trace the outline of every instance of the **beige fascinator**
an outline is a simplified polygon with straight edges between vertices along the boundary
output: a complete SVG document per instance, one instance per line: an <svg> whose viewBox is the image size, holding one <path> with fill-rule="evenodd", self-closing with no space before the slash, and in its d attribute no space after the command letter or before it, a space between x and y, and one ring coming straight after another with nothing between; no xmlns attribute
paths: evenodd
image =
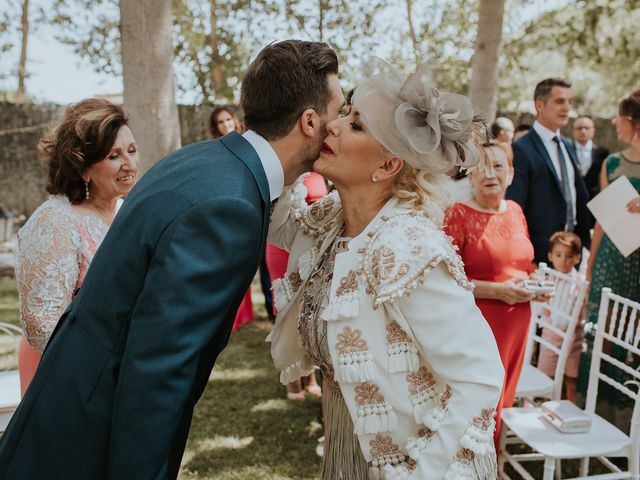
<svg viewBox="0 0 640 480"><path fill-rule="evenodd" d="M470 100L462 95L439 91L435 88L426 63L407 79L391 65L375 57L367 62L366 79L357 86L352 97L352 103L358 110L363 121L373 136L388 150L415 168L430 173L447 173L457 167L468 169L481 163L482 153L474 138L485 124L474 113Z"/></svg>

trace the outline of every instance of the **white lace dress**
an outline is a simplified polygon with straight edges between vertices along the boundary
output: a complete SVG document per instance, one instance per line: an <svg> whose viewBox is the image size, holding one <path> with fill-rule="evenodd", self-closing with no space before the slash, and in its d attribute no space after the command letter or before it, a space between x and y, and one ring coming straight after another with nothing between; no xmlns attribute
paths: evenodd
<svg viewBox="0 0 640 480"><path fill-rule="evenodd" d="M42 352L58 320L72 300L75 290L80 287L95 253L109 227L98 215L78 211L73 208L65 195L52 196L37 209L18 233L16 275L18 283L22 325L25 336L31 346L38 352Z"/></svg>

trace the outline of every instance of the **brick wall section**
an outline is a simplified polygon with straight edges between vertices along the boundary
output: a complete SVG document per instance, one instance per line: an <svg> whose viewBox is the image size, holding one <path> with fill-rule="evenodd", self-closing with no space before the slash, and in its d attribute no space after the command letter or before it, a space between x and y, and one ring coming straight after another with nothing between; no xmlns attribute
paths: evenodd
<svg viewBox="0 0 640 480"><path fill-rule="evenodd" d="M46 171L37 155L36 145L38 140L47 129L46 125L54 123L62 114L64 107L52 104L25 105L19 106L7 103L0 103L0 201L17 214L28 216L48 197L45 189ZM208 119L213 107L204 106L179 105L182 144L184 145L208 138ZM597 132L595 142L616 151L620 148L616 138L615 130L608 119L596 119ZM533 115L506 114L517 125L521 123L533 124ZM569 137L571 132L571 124L564 133Z"/></svg>

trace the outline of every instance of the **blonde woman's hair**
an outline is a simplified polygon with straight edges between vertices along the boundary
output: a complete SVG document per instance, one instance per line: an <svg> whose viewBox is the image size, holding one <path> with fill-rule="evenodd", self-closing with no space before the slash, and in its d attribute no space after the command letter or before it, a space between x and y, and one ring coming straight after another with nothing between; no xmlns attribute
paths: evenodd
<svg viewBox="0 0 640 480"><path fill-rule="evenodd" d="M406 163L396 179L393 193L400 203L401 202L423 210L430 219L438 225L442 224L444 217L444 210L448 196L448 192L445 185L452 180L445 174L436 174L426 173L422 170L417 169Z"/></svg>

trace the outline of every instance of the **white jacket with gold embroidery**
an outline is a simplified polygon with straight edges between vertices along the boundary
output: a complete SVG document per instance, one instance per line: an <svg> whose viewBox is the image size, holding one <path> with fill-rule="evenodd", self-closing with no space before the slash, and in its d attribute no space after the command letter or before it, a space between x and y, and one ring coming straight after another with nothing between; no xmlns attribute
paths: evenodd
<svg viewBox="0 0 640 480"><path fill-rule="evenodd" d="M476 305L460 259L447 236L420 211L391 199L361 234L351 240L347 251L337 254L328 304L320 316L327 324L327 336L331 361L364 455L370 464L369 477L376 480L413 479L439 480L470 479L486 480L496 478L496 460L493 438L495 408L500 397L504 372L493 334ZM302 345L297 328L301 294L312 271L344 225L338 192L333 192L311 206L306 206L304 185L300 183L282 195L275 208L269 234L269 242L290 252L286 276L273 283L278 316L269 340L274 364L281 372L280 381L285 384L312 371L313 366Z"/></svg>

